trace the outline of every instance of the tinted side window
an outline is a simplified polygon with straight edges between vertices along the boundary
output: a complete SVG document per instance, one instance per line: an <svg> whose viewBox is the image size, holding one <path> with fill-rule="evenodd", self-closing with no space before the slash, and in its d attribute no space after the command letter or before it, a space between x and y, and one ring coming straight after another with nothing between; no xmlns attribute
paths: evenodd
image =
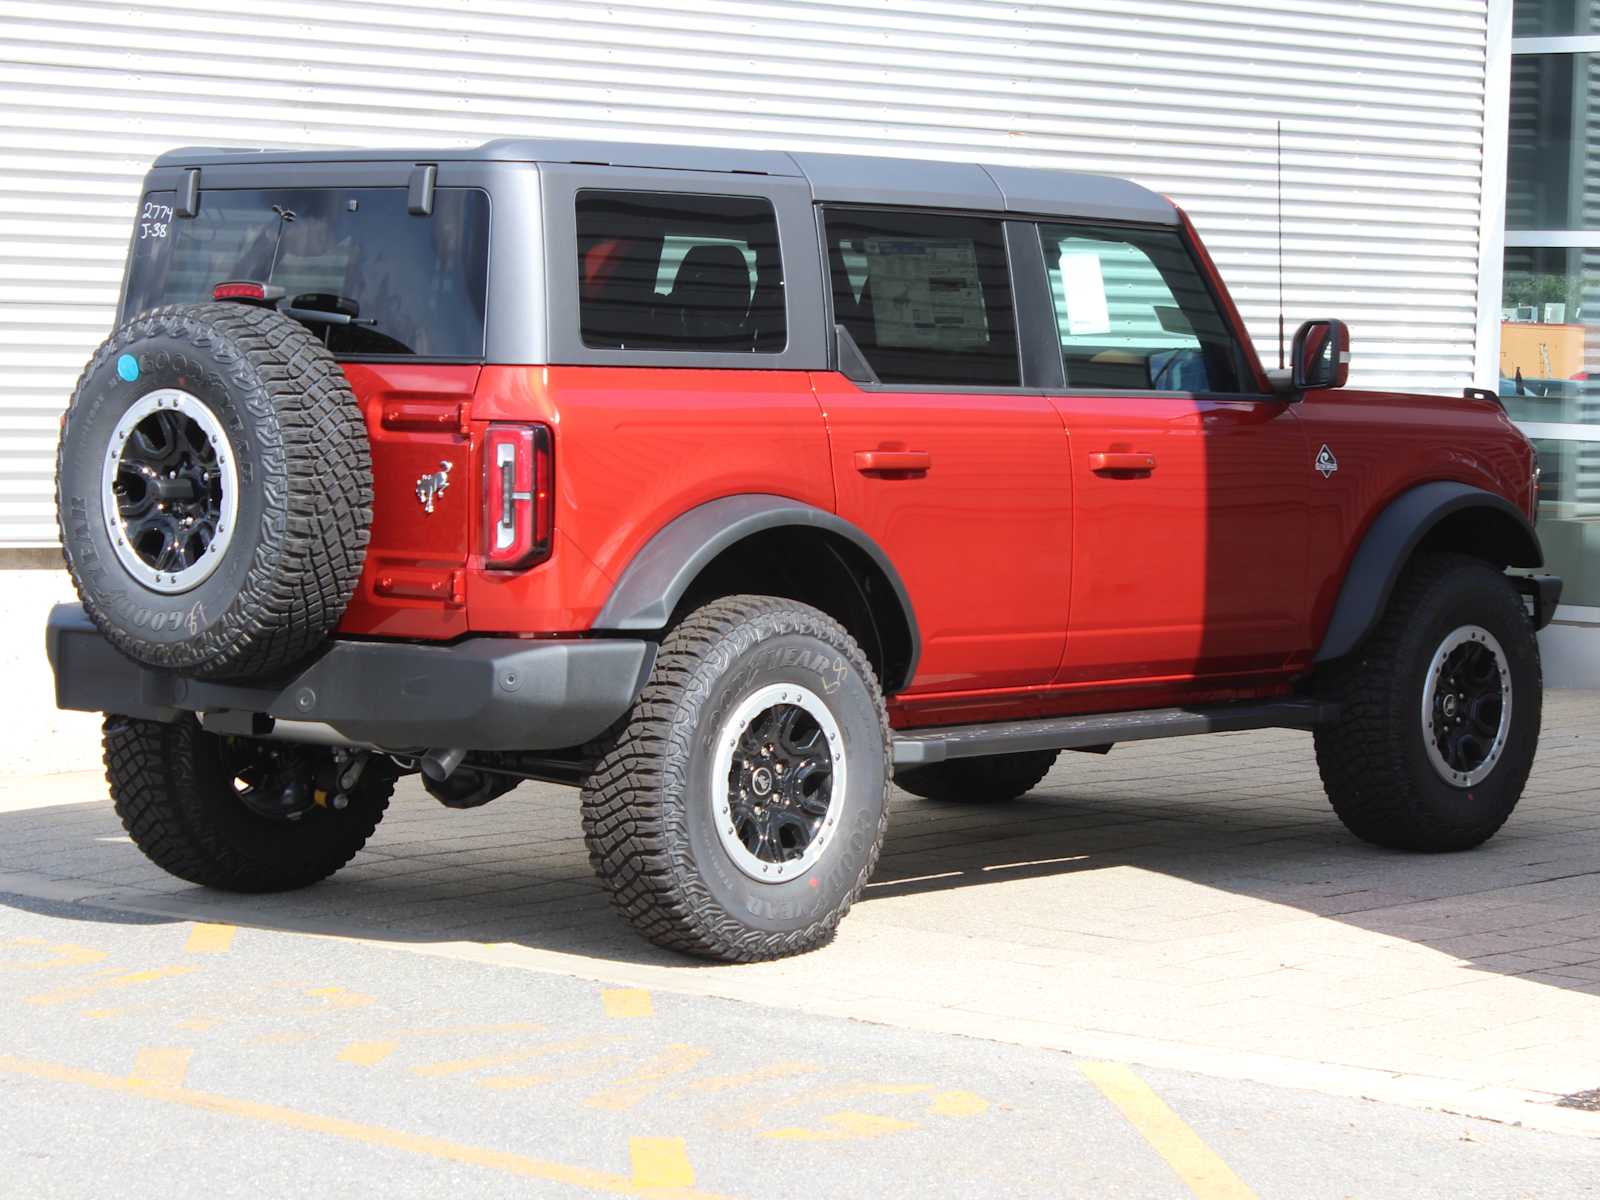
<svg viewBox="0 0 1600 1200"><path fill-rule="evenodd" d="M576 196L580 326L583 345L600 349L778 353L784 349L786 338L783 281L776 220L772 204L763 198L587 190Z"/></svg>
<svg viewBox="0 0 1600 1200"><path fill-rule="evenodd" d="M1001 221L976 217L856 210L829 210L825 220L835 320L847 328L881 380L887 383L964 386L1017 386L1020 382L1017 336Z"/></svg>
<svg viewBox="0 0 1600 1200"><path fill-rule="evenodd" d="M1051 283L1068 387L1193 392L1235 392L1241 390L1237 344L1177 232L1164 230L1134 231L1086 226L1047 225L1041 227L1046 264Z"/></svg>

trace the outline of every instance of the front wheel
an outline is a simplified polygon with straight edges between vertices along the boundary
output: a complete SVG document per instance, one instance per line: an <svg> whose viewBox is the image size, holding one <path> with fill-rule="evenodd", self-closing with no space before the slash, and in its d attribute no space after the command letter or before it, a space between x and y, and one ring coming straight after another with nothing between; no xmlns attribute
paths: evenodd
<svg viewBox="0 0 1600 1200"><path fill-rule="evenodd" d="M1476 847L1497 832L1518 803L1534 760L1541 725L1542 677L1537 638L1518 593L1504 575L1481 561L1459 555L1436 554L1419 559L1403 576L1377 629L1354 655L1331 666L1322 682L1324 693L1340 705L1341 716L1315 732L1316 755L1327 795L1337 815L1356 836L1385 847L1422 851L1452 851Z"/></svg>
<svg viewBox="0 0 1600 1200"><path fill-rule="evenodd" d="M811 606L773 597L737 596L718 600L692 613L671 631L660 649L650 680L590 772L582 793L583 825L591 859L621 914L643 936L663 947L722 961L756 961L802 952L826 942L870 878L886 832L890 768L889 733L880 685L860 648L839 624Z"/></svg>

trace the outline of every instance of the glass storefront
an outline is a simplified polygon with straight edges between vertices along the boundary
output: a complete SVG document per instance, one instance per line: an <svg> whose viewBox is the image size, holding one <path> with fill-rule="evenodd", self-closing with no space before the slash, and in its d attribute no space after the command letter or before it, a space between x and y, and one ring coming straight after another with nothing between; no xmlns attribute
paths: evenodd
<svg viewBox="0 0 1600 1200"><path fill-rule="evenodd" d="M1592 0L1513 0L1514 36L1527 38L1584 35L1600 32L1600 10Z"/></svg>
<svg viewBox="0 0 1600 1200"><path fill-rule="evenodd" d="M1541 462L1539 525L1549 569L1566 577L1563 604L1600 609L1600 161L1594 157L1600 130L1600 0L1517 0L1514 9L1512 74L1509 125L1506 246L1504 262L1499 386L1509 411L1534 440Z"/></svg>

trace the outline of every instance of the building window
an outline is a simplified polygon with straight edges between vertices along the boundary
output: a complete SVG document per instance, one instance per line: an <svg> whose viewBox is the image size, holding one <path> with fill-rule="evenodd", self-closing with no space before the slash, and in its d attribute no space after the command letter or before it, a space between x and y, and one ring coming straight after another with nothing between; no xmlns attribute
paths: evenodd
<svg viewBox="0 0 1600 1200"><path fill-rule="evenodd" d="M1538 522L1549 569L1567 579L1563 604L1600 609L1600 156L1600 6L1582 0L1517 0L1513 11L1512 74L1509 124L1506 251L1504 260L1499 388L1513 417L1536 443L1542 468Z"/></svg>

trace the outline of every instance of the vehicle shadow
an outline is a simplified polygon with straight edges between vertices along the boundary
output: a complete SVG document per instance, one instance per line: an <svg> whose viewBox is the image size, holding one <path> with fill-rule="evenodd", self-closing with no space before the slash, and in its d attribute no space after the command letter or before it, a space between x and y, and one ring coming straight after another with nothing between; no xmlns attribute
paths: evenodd
<svg viewBox="0 0 1600 1200"><path fill-rule="evenodd" d="M1305 734L1286 731L1191 738L1117 748L1110 756L1065 753L1044 784L1021 800L936 804L896 791L884 856L841 940L857 929L909 930L1016 944L1044 963L1059 948L1063 967L1101 948L1182 959L1224 935L1248 941L1254 932L1315 915L1387 939L1426 947L1478 969L1600 997L1600 738L1594 694L1553 693L1539 762L1521 807L1498 837L1474 853L1416 856L1371 848L1348 835L1326 807ZM385 823L355 862L329 881L293 894L239 897L188 886L151 866L125 838L109 805L99 802L0 813L0 903L49 905L60 914L98 923L166 916L408 944L454 942L523 948L604 964L652 966L675 972L732 970L658 950L634 936L613 913L582 848L574 792L531 784L483 809L455 813L435 806L412 781L404 781ZM837 954L827 969L864 970L855 958Z"/></svg>

